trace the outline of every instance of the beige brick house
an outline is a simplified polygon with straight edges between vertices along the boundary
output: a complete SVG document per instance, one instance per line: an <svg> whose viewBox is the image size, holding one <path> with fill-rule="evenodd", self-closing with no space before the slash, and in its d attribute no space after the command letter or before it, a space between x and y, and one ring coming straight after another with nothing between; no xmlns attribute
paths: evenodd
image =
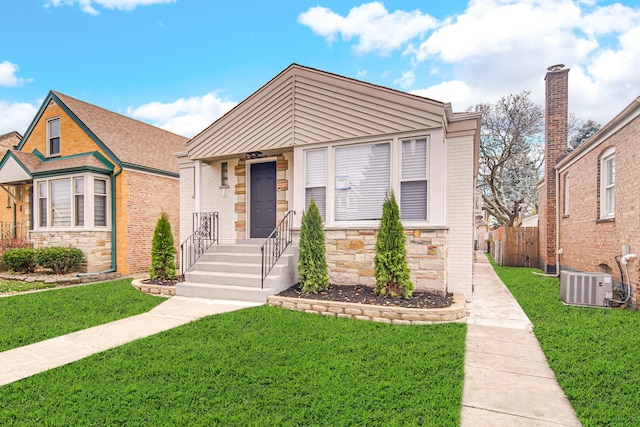
<svg viewBox="0 0 640 427"><path fill-rule="evenodd" d="M80 248L85 254L87 273L112 271L125 275L147 271L150 261L150 249L155 225L163 210L168 213L175 234L179 228L179 177L177 161L173 153L184 150L185 138L51 90L16 148L8 150L0 162L0 185L16 196L16 221L27 225L29 239L37 246L72 246Z"/></svg>
<svg viewBox="0 0 640 427"><path fill-rule="evenodd" d="M463 293L470 301L472 294L474 223L474 201L481 117L474 113L454 113L449 104L298 65L292 64L229 112L189 141L185 151L179 155L181 191L181 241L185 241L194 231L192 218L202 213L218 212L218 243L262 242L286 216L292 226L294 248L303 212L313 198L319 207L325 226L330 283L374 285L373 260L375 243L385 192L392 188L398 199L407 236L409 265L415 288ZM196 280L193 273L187 282Z"/></svg>
<svg viewBox="0 0 640 427"><path fill-rule="evenodd" d="M640 199L637 194L640 180L640 96L635 99L594 135L572 152L567 154L566 124L568 95L567 90L568 69L556 69L547 73L547 157L552 160L545 181L541 183L539 198L541 233L541 251L542 267L548 271L604 272L613 274L614 280L621 282L622 278L614 257L627 253L640 254ZM636 308L640 260L636 259L629 262L629 277L632 289L630 301ZM564 127L564 133L556 131L558 127Z"/></svg>

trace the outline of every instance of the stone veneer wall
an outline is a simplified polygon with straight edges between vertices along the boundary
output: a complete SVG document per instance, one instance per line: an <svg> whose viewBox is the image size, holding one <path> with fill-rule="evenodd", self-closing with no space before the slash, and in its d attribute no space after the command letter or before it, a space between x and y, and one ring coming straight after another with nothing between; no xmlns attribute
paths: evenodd
<svg viewBox="0 0 640 427"><path fill-rule="evenodd" d="M111 231L71 231L56 231L54 235L48 231L31 231L31 239L35 248L50 247L75 247L81 249L85 256L85 263L82 268L82 271L91 273L105 271L111 268Z"/></svg>
<svg viewBox="0 0 640 427"><path fill-rule="evenodd" d="M375 286L374 260L377 229L330 229L325 231L327 261L329 269L329 283L348 285L360 284L370 286ZM412 280L416 290L431 290L443 293L447 292L447 276L446 272L447 240L448 233L446 229L417 229L405 228L407 255ZM293 230L293 242L297 247L299 243L299 230Z"/></svg>

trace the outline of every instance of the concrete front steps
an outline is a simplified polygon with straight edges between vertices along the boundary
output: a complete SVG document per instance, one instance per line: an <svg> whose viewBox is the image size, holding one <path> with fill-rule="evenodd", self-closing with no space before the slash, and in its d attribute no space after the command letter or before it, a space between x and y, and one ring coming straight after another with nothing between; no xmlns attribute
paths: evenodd
<svg viewBox="0 0 640 427"><path fill-rule="evenodd" d="M214 245L207 251L185 275L185 281L177 284L176 289L176 296L267 303L267 297L288 288L297 282L297 248L290 246L283 254L264 281L264 287L261 289L261 281L262 257L260 248L263 241L247 243Z"/></svg>

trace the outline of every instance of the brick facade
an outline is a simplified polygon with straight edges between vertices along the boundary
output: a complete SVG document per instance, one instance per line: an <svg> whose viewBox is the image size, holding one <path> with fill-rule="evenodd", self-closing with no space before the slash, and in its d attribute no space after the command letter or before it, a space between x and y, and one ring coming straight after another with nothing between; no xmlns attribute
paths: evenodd
<svg viewBox="0 0 640 427"><path fill-rule="evenodd" d="M556 272L556 227L549 226L551 219L555 219L557 214L556 197L556 175L555 166L557 161L567 153L567 128L568 106L568 69L564 69L562 65L549 67L545 79L546 83L545 126L545 199L544 203L547 222L542 256L543 270L550 272Z"/></svg>
<svg viewBox="0 0 640 427"><path fill-rule="evenodd" d="M122 274L146 273L150 265L151 248L155 226L163 211L168 214L177 254L180 245L179 234L179 179L134 171L126 170L117 177L118 181L116 196L118 201L118 206L116 214L117 224L117 259L118 271ZM180 265L176 255L176 266Z"/></svg>
<svg viewBox="0 0 640 427"><path fill-rule="evenodd" d="M572 161L560 163L560 204L563 205L566 194L565 184L569 175L569 211L561 216L559 224L559 247L563 249L560 268L588 272L604 271L610 269L617 281L622 279L613 257L623 252L623 245L628 245L631 253L640 254L640 200L637 195L640 182L638 167L640 163L640 114L630 122L613 133L607 138L572 157ZM616 168L615 173L615 217L611 219L601 220L599 215L600 185L600 162L602 153L609 147L615 147ZM638 286L640 258L629 262L629 273L633 291L632 304L637 307L636 294Z"/></svg>

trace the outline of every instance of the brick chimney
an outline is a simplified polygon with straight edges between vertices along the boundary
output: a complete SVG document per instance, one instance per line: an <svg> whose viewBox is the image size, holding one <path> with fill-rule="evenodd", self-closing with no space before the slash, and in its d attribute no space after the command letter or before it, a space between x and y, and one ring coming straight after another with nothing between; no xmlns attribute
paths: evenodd
<svg viewBox="0 0 640 427"><path fill-rule="evenodd" d="M549 67L545 79L546 83L545 98L545 180L544 199L539 207L544 210L546 230L538 230L545 235L541 237L545 245L541 247L543 268L548 273L556 273L556 241L557 219L556 192L556 175L555 166L559 159L567 154L567 146L568 132L567 128L568 118L568 75L569 69L565 69L563 63Z"/></svg>

